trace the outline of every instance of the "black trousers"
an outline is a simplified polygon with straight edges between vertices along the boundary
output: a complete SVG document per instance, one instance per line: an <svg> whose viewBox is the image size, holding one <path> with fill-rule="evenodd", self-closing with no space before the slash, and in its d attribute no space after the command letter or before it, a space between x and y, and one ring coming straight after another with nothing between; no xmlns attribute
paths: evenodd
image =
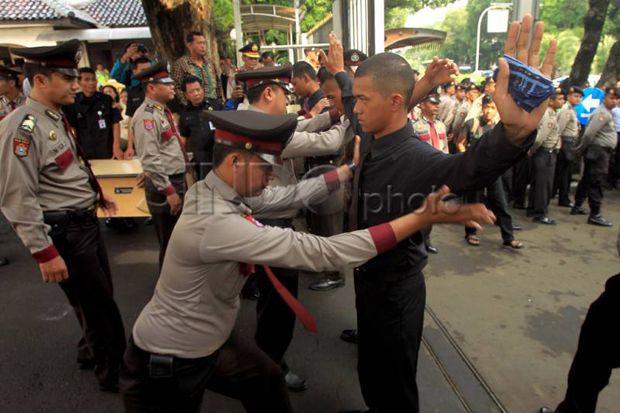
<svg viewBox="0 0 620 413"><path fill-rule="evenodd" d="M257 305L257 326L255 335L256 343L260 349L266 353L271 359L286 371L288 367L284 360L284 355L292 340L296 318L294 313L277 292L268 278L262 266L256 266L256 277L259 294ZM287 268L272 268L275 275L294 297L298 297L299 270ZM266 225L282 227L292 227L292 222L288 220L262 220L261 222Z"/></svg>
<svg viewBox="0 0 620 413"><path fill-rule="evenodd" d="M620 367L620 273L608 279L605 290L599 298L591 304L581 329L577 350L568 375L568 385L565 397L557 409L557 413L595 413L599 393L608 384L612 369Z"/></svg>
<svg viewBox="0 0 620 413"><path fill-rule="evenodd" d="M574 139L562 138L562 146L558 154L552 194L555 195L557 192L559 196L558 201L559 204L569 204L571 201L569 196L570 192L570 186L572 174L572 165L574 158L573 152Z"/></svg>
<svg viewBox="0 0 620 413"><path fill-rule="evenodd" d="M584 169L582 178L578 184L575 196L575 206L582 206L587 197L591 216L595 216L601 213L601 207L603 199L603 188L605 177L608 170L609 156L609 151L595 145L590 145L586 151L584 158Z"/></svg>
<svg viewBox="0 0 620 413"><path fill-rule="evenodd" d="M78 361L94 360L95 364L95 374L100 384L105 385L115 384L118 380L118 371L126 341L121 315L113 297L113 287L109 262L97 219L93 212L78 216L61 212L45 214L45 220L52 228L50 234L54 244L67 266L69 278L59 285L67 297L75 312L82 331L82 337L78 344Z"/></svg>
<svg viewBox="0 0 620 413"><path fill-rule="evenodd" d="M471 203L481 202L483 198L486 205L495 215L497 219L496 224L500 229L503 242L508 243L514 240L514 236L512 226L512 218L508 210L507 196L504 190L503 178L501 177L485 188L486 192L486 198L483 191L468 194L466 197L466 202ZM465 227L465 231L466 235L476 235L477 231L475 228Z"/></svg>
<svg viewBox="0 0 620 413"><path fill-rule="evenodd" d="M418 356L422 333L426 291L424 279L422 272L406 274L401 273L393 274L371 273L362 267L355 270L354 274L358 330L358 373L362 393L365 403L373 412L388 413L398 412L417 413L419 409L419 398L416 379Z"/></svg>
<svg viewBox="0 0 620 413"><path fill-rule="evenodd" d="M533 177L528 198L528 210L532 211L534 217L544 217L548 215L549 205L552 191L557 158L557 152L546 150L541 148L532 156L533 164Z"/></svg>
<svg viewBox="0 0 620 413"><path fill-rule="evenodd" d="M123 361L120 385L126 413L200 413L205 388L241 401L248 413L290 413L292 409L281 369L257 347L253 341L242 338L233 331L230 337L216 353L203 358L187 359L163 355L154 355L141 349L130 339Z"/></svg>
<svg viewBox="0 0 620 413"><path fill-rule="evenodd" d="M148 177L145 180L145 194L149 211L152 217L153 226L157 236L160 247L159 256L159 269L162 267L168 243L173 230L180 215L180 211L176 216L171 214L166 195L156 189L156 188ZM179 174L169 177L171 183L182 199L185 192L185 187L184 174Z"/></svg>
<svg viewBox="0 0 620 413"><path fill-rule="evenodd" d="M514 165L514 176L512 197L515 205L526 206L526 194L527 186L529 185L532 178L532 159L526 156Z"/></svg>

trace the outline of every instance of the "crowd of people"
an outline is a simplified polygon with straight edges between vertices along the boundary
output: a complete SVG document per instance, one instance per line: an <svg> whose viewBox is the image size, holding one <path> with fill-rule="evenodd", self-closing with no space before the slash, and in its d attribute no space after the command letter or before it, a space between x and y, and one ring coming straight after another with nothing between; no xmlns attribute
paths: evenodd
<svg viewBox="0 0 620 413"><path fill-rule="evenodd" d="M608 227L614 225L602 216L603 188L620 184L620 88L607 87L603 102L582 128L574 110L584 93L577 84L555 88L542 104L527 112L509 92L509 66L502 58L496 77L488 77L480 86L466 79L456 84L457 67L451 60L434 58L421 78L399 55L384 52L370 57L358 50L345 50L332 32L329 51L307 50L303 62L277 64L274 55L252 42L240 49L244 64L236 70L229 59L222 59L220 69L208 59L208 43L203 33L189 32L185 39L187 54L170 64L154 61L144 44L129 42L109 72L101 65L77 68L78 40L53 47L11 50L26 61L22 68L0 66L0 208L38 264L44 281L58 283L76 312L83 334L76 357L81 369L94 369L100 390L123 393L126 412L199 412L205 387L239 399L248 412L292 412L288 391L305 391L307 381L292 371L285 360L297 317L310 332L316 328L312 317L297 300L300 269L320 274L309 288L320 292L345 285L344 268L354 268L357 327L342 331L342 339L359 344L359 383L370 412L418 412L419 406L416 376L425 302L424 270L428 253L439 253L430 238L433 223L463 224L467 245L480 246L477 231L482 224L497 224L505 247L520 250L524 245L513 234L522 228L512 220L509 204L543 226L556 224L548 209L553 196L574 215L588 215L587 224ZM134 159L142 162L145 196L159 244L159 278L153 297L138 316L128 340L113 293L110 267L96 216L97 206L113 214L117 205L101 189L91 169L89 159ZM511 25L504 51L547 76L551 74L556 45L553 41L542 63L536 54L544 31L528 17ZM241 298L256 299L257 330L252 341L233 331ZM584 411L579 392L556 411ZM582 158L584 166L573 202L570 198L572 175ZM606 367L590 374L606 375L615 366L599 353L596 360ZM588 405L604 386L604 379L587 391ZM293 220L305 214L307 232L296 232ZM617 294L616 281L610 282L606 294ZM20 87L26 79L31 89L26 98ZM528 49L527 40L532 31L534 39ZM596 313L607 321L608 311Z"/></svg>

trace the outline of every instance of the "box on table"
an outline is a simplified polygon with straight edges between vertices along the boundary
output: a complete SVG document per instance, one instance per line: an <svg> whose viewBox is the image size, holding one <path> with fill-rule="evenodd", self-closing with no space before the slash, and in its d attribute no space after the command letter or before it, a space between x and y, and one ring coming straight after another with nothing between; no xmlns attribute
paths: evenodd
<svg viewBox="0 0 620 413"><path fill-rule="evenodd" d="M91 160L92 170L104 193L112 198L117 203L118 211L114 217L146 217L150 216L146 202L144 188L137 187L137 178L143 171L140 161L138 159L126 160L119 160L102 159L98 160ZM98 213L98 217L106 217L106 212L99 208Z"/></svg>

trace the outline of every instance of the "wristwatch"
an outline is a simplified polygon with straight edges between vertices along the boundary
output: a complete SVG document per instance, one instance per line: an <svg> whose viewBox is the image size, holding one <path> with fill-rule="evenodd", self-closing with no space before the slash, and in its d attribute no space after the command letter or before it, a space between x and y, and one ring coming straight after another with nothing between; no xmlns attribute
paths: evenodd
<svg viewBox="0 0 620 413"><path fill-rule="evenodd" d="M347 165L349 169L352 174L355 174L355 169L356 171L357 166L354 161L350 161Z"/></svg>

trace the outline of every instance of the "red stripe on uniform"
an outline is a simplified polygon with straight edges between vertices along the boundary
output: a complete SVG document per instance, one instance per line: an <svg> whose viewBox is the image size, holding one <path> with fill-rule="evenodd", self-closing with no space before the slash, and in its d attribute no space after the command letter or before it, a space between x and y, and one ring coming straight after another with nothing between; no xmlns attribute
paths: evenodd
<svg viewBox="0 0 620 413"><path fill-rule="evenodd" d="M215 134L215 138L236 143L243 144L250 143L262 149L266 149L275 152L279 154L283 149L283 145L281 143L273 142L268 142L257 140L244 136L232 133L224 130L216 129Z"/></svg>
<svg viewBox="0 0 620 413"><path fill-rule="evenodd" d="M369 228L368 229L377 250L377 253L380 254L389 250L393 248L397 243L395 235L391 226L389 223L383 223L385 224L376 225Z"/></svg>

